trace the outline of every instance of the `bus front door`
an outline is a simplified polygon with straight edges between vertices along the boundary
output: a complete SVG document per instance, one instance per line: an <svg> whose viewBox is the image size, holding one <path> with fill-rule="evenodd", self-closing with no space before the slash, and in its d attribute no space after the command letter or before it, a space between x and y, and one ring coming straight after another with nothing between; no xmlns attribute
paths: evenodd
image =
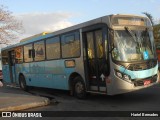
<svg viewBox="0 0 160 120"><path fill-rule="evenodd" d="M106 58L107 58L105 53L106 53L104 48L108 47L107 46L105 40L107 36L106 35L107 32L104 32L104 29L101 29L97 30L86 32L83 33L83 40L85 49L85 53L86 57L84 59L85 74L87 86L88 91L102 92L106 92L106 85L105 78L108 73L107 72L107 62Z"/></svg>
<svg viewBox="0 0 160 120"><path fill-rule="evenodd" d="M10 68L9 66L10 75L10 79L11 81L9 82L13 83L16 83L16 79L15 70L15 51L13 50L11 51L9 51L9 64Z"/></svg>

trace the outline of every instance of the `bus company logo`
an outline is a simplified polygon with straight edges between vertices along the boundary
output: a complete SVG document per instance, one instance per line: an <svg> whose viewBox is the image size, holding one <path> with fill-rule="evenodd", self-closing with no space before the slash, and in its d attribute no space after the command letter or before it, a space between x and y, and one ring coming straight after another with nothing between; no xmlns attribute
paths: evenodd
<svg viewBox="0 0 160 120"><path fill-rule="evenodd" d="M2 112L2 117L11 117L11 112Z"/></svg>

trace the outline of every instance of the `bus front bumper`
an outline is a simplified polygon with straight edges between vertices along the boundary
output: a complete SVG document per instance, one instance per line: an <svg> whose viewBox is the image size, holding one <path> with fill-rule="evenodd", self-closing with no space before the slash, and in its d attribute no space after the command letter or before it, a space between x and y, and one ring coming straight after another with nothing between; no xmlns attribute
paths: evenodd
<svg viewBox="0 0 160 120"><path fill-rule="evenodd" d="M139 90L142 89L150 87L156 84L160 83L159 74L154 75L156 76L152 76L155 78L150 79L148 78L136 80L132 82L127 82L121 79L116 77L116 79L112 80L115 82L111 85L114 85L111 87L113 88L109 90L108 88L108 95L114 95L119 94L126 93Z"/></svg>

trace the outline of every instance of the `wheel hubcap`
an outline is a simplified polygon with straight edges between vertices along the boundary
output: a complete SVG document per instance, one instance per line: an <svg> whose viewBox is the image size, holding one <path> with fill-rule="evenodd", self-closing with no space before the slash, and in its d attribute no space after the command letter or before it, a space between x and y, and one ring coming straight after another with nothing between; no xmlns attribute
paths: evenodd
<svg viewBox="0 0 160 120"><path fill-rule="evenodd" d="M77 93L81 93L83 90L83 86L81 82L77 82L79 83L76 83L75 89Z"/></svg>

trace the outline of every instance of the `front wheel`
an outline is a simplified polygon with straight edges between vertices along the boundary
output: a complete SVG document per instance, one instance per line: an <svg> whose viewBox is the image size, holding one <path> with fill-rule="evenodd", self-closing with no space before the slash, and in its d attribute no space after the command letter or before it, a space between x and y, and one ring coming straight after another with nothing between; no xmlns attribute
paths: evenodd
<svg viewBox="0 0 160 120"><path fill-rule="evenodd" d="M20 75L19 80L20 87L22 90L27 91L28 89L27 85L26 84L25 77L22 75Z"/></svg>
<svg viewBox="0 0 160 120"><path fill-rule="evenodd" d="M86 90L84 82L81 77L76 77L74 80L73 88L74 92L73 90L75 96L80 99L82 99L86 98Z"/></svg>

